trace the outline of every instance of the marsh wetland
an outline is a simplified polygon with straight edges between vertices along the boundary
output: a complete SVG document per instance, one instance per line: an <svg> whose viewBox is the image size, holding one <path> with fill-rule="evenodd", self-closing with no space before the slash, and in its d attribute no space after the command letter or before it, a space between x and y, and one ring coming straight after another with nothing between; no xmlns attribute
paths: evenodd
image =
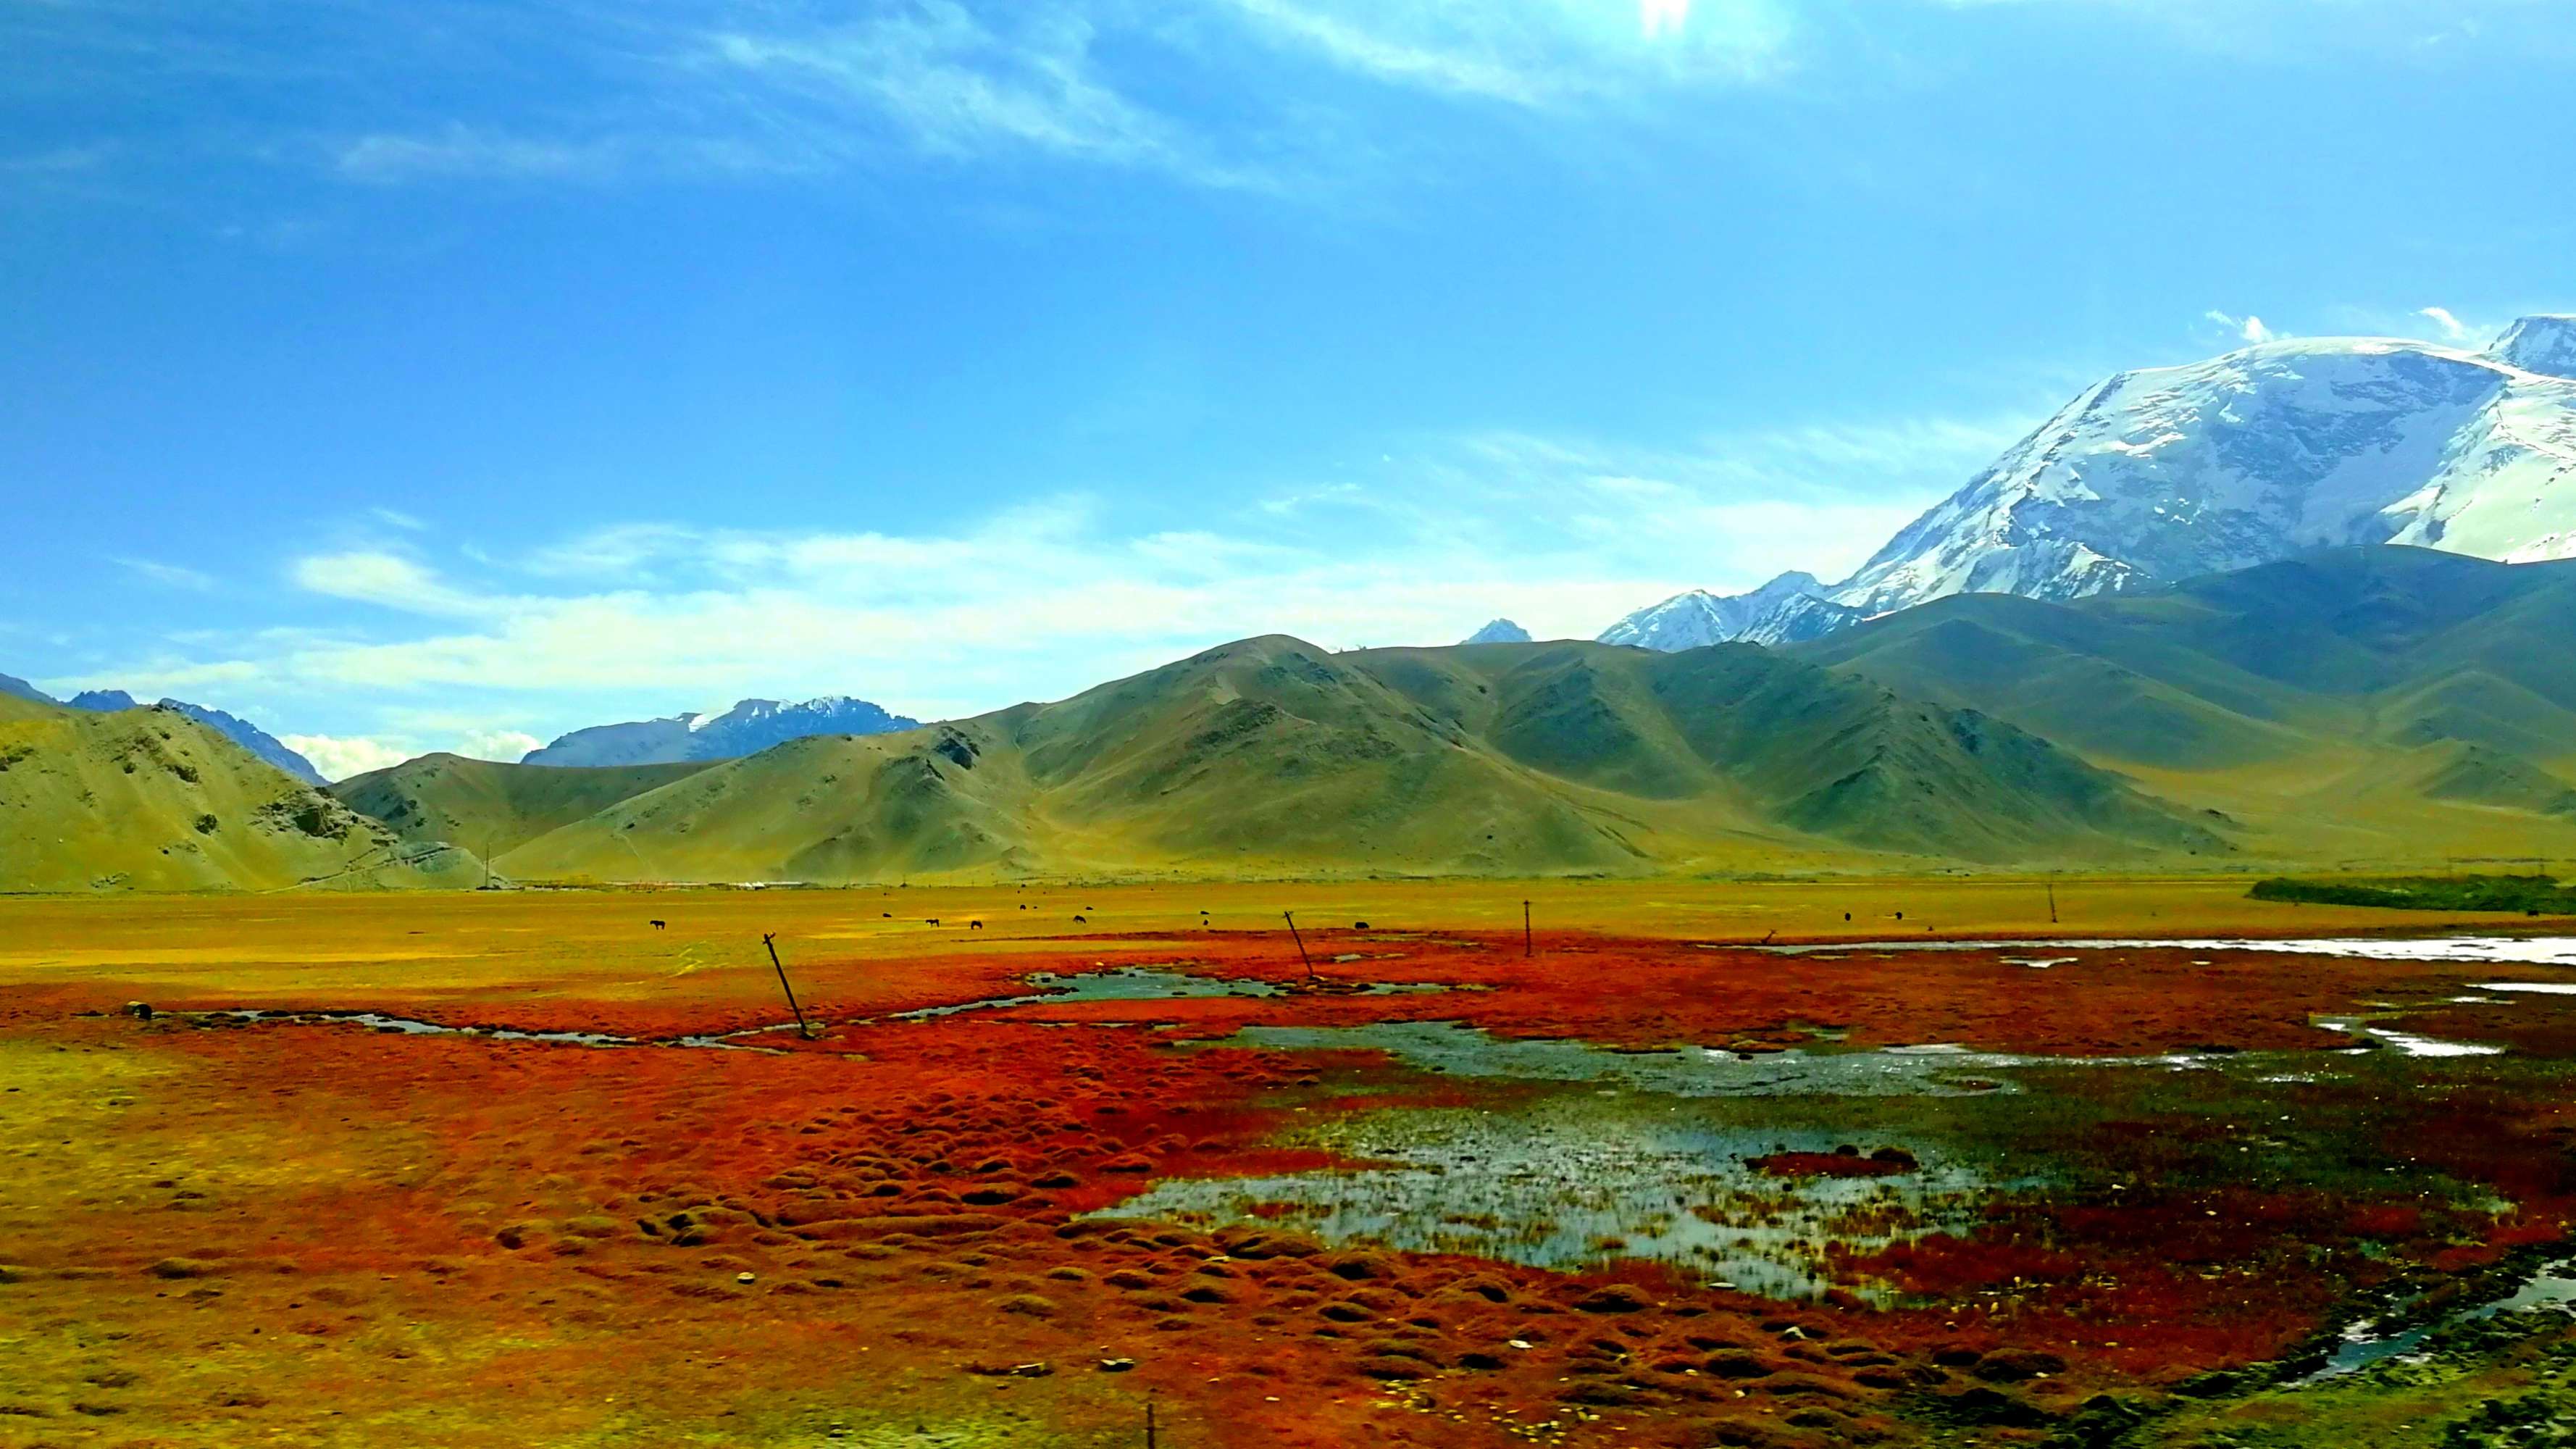
<svg viewBox="0 0 2576 1449"><path fill-rule="evenodd" d="M0 1444L328 1443L399 1436L450 1444L1133 1444L1150 1399L1164 1444L2539 1444L2565 1420L2576 1172L2576 977L2547 933L2261 934L2275 918L2225 915L2175 941L2123 928L2053 937L2006 918L1952 940L1735 945L1605 895L1602 930L1498 931L1476 902L1371 898L1302 939L1136 890L1088 889L1098 929L931 933L842 893L270 904L0 904L18 930L0 1011ZM758 939L780 919L807 1031L788 1018ZM211 916L234 943L218 972L158 948L204 935ZM506 1393L523 1413L465 1413Z"/></svg>

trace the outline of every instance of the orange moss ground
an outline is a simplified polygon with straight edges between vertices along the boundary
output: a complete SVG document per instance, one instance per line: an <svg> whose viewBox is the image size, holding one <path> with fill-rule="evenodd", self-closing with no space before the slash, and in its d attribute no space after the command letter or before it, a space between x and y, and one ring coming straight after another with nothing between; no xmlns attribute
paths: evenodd
<svg viewBox="0 0 2576 1449"><path fill-rule="evenodd" d="M903 1023L888 1013L1018 992L1027 974L1144 962L1290 985L1307 978L1285 933L1194 928L1101 891L977 899L983 939L913 920L962 915L953 896L893 927L855 893L280 902L0 902L0 1444L1137 1444L1149 1393L1170 1445L2035 1442L2086 1401L2281 1352L2326 1322L2341 1296L2405 1273L2456 1270L2560 1233L2575 1204L2562 1101L2501 1084L2356 1115L2357 1151L2402 1152L2423 1174L2378 1188L2205 1187L2182 1179L2234 1145L2155 1118L2099 1147L2151 1191L1998 1205L1978 1228L1844 1265L1919 1296L1908 1308L1762 1302L1647 1264L1577 1274L1313 1243L1279 1229L1081 1220L1170 1176L1263 1175L1331 1165L1318 1151L1277 1147L1287 1126L1360 1106L1474 1104L1501 1087L1414 1074L1373 1055L1189 1050L1244 1025L1462 1019L1503 1034L1771 1048L1829 1029L1856 1045L1949 1041L2049 1056L2341 1046L2310 1019L2384 1001L2431 1010L2485 969L2139 949L2039 972L1981 953L1792 960L1644 936L1542 932L1535 957L1482 905L1442 921L1429 894L1359 900L1372 931L1300 914L1327 983L1440 981L1481 991L1044 1004ZM163 1008L375 1009L432 1020L666 1037L771 1024L783 1016L756 930L779 929L802 996L831 1030L778 1054L671 1048L592 1049L303 1025L220 1026L113 1014L129 998ZM2576 1004L2518 1002L2517 1039L2546 1046ZM2442 1183L2492 1189L2516 1208L2480 1217L2434 1191ZM2361 1111L2319 1087L2317 1110Z"/></svg>

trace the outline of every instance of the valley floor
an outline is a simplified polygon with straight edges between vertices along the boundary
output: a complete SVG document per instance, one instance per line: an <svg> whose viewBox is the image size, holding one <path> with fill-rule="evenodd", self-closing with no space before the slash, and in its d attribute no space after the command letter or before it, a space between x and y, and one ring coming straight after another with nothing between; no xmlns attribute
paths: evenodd
<svg viewBox="0 0 2576 1449"><path fill-rule="evenodd" d="M2243 879L1967 878L0 899L0 1445L1132 1445L1196 1445L2525 1444L2576 1433L2575 1284L2553 1275L2576 1203L2576 953L2519 940L2572 924L2250 901ZM797 1033L761 937L773 934L813 1036Z"/></svg>

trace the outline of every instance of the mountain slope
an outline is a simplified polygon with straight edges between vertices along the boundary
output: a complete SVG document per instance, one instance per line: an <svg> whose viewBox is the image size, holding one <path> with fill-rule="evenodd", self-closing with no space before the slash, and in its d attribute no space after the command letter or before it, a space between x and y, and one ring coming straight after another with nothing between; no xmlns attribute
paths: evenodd
<svg viewBox="0 0 2576 1449"><path fill-rule="evenodd" d="M157 702L160 708L177 712L215 729L266 762L309 785L320 787L327 783L316 768L305 757L255 725L227 712L165 697ZM129 692L118 690L86 690L64 702L72 708L96 712L115 712L144 708Z"/></svg>
<svg viewBox="0 0 2576 1449"><path fill-rule="evenodd" d="M2227 849L2216 834L2021 730L1971 713L1906 701L1879 687L1744 646L1669 655L1576 642L1330 653L1278 636L1242 641L1064 700L898 734L806 739L643 793L507 853L501 868L523 879L869 879L943 872L1291 872L1526 873L1647 870L1699 863L1849 857L1855 850L1957 859L2108 858Z"/></svg>
<svg viewBox="0 0 2576 1449"><path fill-rule="evenodd" d="M1510 619L1497 617L1460 643L1468 645L1495 643L1531 643L1531 637L1526 630Z"/></svg>
<svg viewBox="0 0 2576 1449"><path fill-rule="evenodd" d="M2563 641L2576 636L2576 562L2509 566L2421 548L2342 549L2184 583L2166 591L2054 603L1995 594L1949 596L1793 651L1799 658L1866 677L1913 696L1989 712L2145 782L2164 797L2269 823L2282 849L2298 853L2337 839L2336 848L2422 854L2435 846L2473 851L2510 823L2447 811L2459 805L2559 816L2576 773L2576 663Z"/></svg>
<svg viewBox="0 0 2576 1449"><path fill-rule="evenodd" d="M449 842L494 855L640 794L686 777L706 767L700 763L600 768L555 768L507 764L434 753L338 783L330 792L356 811L384 824L407 842Z"/></svg>
<svg viewBox="0 0 2576 1449"><path fill-rule="evenodd" d="M520 763L554 767L596 767L722 760L750 755L793 739L836 734L863 735L919 728L919 721L891 714L871 702L844 696L829 696L790 705L768 700L743 700L722 714L684 714L668 718L591 727L572 732L529 754Z"/></svg>
<svg viewBox="0 0 2576 1449"><path fill-rule="evenodd" d="M480 876L476 861L460 852L412 850L380 826L257 759L218 731L172 710L150 709L98 713L0 695L0 891L277 889L311 881L374 886L467 885Z"/></svg>

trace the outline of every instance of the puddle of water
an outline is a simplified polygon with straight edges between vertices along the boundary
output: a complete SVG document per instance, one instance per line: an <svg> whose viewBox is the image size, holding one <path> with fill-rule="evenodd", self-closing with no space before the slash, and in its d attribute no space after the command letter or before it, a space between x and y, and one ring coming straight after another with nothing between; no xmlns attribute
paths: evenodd
<svg viewBox="0 0 2576 1449"><path fill-rule="evenodd" d="M2576 966L2576 938L2439 937L2411 939L2310 939L2288 940L2228 939L1991 940L1981 941L1922 940L1824 945L1779 945L1709 946L1705 949L1744 950L1778 955L1818 957L1860 951L1996 951L2168 949L2335 956L2369 960L2494 962L2499 961Z"/></svg>
<svg viewBox="0 0 2576 1449"><path fill-rule="evenodd" d="M1455 1021L1378 1023L1347 1027L1247 1026L1219 1044L1289 1051L1379 1050L1417 1069L1473 1077L1606 1084L1675 1097L1766 1096L1962 1096L2018 1089L1979 1074L2041 1063L2042 1059L1970 1051L1952 1046L1816 1053L1798 1049L1752 1054L1702 1047L1642 1052L1612 1051L1577 1041L1508 1039Z"/></svg>
<svg viewBox="0 0 2576 1449"><path fill-rule="evenodd" d="M2476 989L2483 991L2531 994L2576 996L2576 983L2481 983ZM2468 1001L2476 998L2455 998L2455 1000Z"/></svg>
<svg viewBox="0 0 2576 1449"><path fill-rule="evenodd" d="M603 1033L567 1031L533 1031L487 1027L460 1027L369 1012L274 1012L259 1010L218 1010L187 1015L262 1023L297 1024L341 1024L411 1036L461 1036L495 1041L544 1043L606 1048L652 1046L675 1046L706 1049L771 1052L777 1049L744 1044L735 1038L764 1032L797 1030L795 1023L755 1029L727 1037L687 1036L665 1041L633 1038Z"/></svg>
<svg viewBox="0 0 2576 1449"><path fill-rule="evenodd" d="M2407 1056L2421 1058L2456 1058L2504 1055L2505 1048L2492 1045L2444 1041L2382 1027L2368 1026L2353 1018L2318 1018L2315 1023L2319 1028L2349 1035L2365 1035L2385 1042Z"/></svg>
<svg viewBox="0 0 2576 1449"><path fill-rule="evenodd" d="M1224 997L1272 998L1289 994L1291 988L1260 980L1212 978L1146 967L1128 967L1067 975L1036 973L1027 978L1037 992L958 1003L894 1014L892 1020L923 1021L969 1012L1035 1005L1088 1002L1143 1002ZM1490 989L1436 982L1376 983L1334 990L1334 994L1357 996L1393 996Z"/></svg>
<svg viewBox="0 0 2576 1449"><path fill-rule="evenodd" d="M1937 1231L1966 1229L1975 1204L1999 1185L1919 1144L1914 1171L1887 1178L1776 1178L1748 1166L1746 1159L1779 1150L1826 1153L1850 1139L1823 1128L1722 1126L1697 1120L1689 1104L1569 1091L1505 1111L1458 1109L1386 1111L1320 1123L1300 1141L1383 1166L1247 1179L1167 1179L1101 1217L1260 1221L1296 1226L1328 1241L1373 1243L1413 1252L1457 1253L1558 1269L1636 1258L1671 1262L1743 1291L1784 1299L1815 1296L1833 1284L1827 1245L1864 1253Z"/></svg>
<svg viewBox="0 0 2576 1449"><path fill-rule="evenodd" d="M924 1021L974 1011L1042 1004L1093 1002L1135 1002L1226 997L1274 997L1283 994L1283 987L1257 980L1225 980L1145 967L1128 967L1070 975L1037 972L1027 979L1038 991L1014 996L984 999L894 1014L891 1020Z"/></svg>
<svg viewBox="0 0 2576 1449"><path fill-rule="evenodd" d="M2376 1335L2373 1321L2357 1323L2344 1330L2343 1341L2326 1364L2301 1382L2314 1383L2354 1373L2383 1361L2415 1353L2437 1329L2455 1324L2485 1320L2505 1313L2545 1307L2576 1309L2576 1265L2561 1263L2534 1272L2513 1294L2450 1314L2434 1322L2388 1335Z"/></svg>

